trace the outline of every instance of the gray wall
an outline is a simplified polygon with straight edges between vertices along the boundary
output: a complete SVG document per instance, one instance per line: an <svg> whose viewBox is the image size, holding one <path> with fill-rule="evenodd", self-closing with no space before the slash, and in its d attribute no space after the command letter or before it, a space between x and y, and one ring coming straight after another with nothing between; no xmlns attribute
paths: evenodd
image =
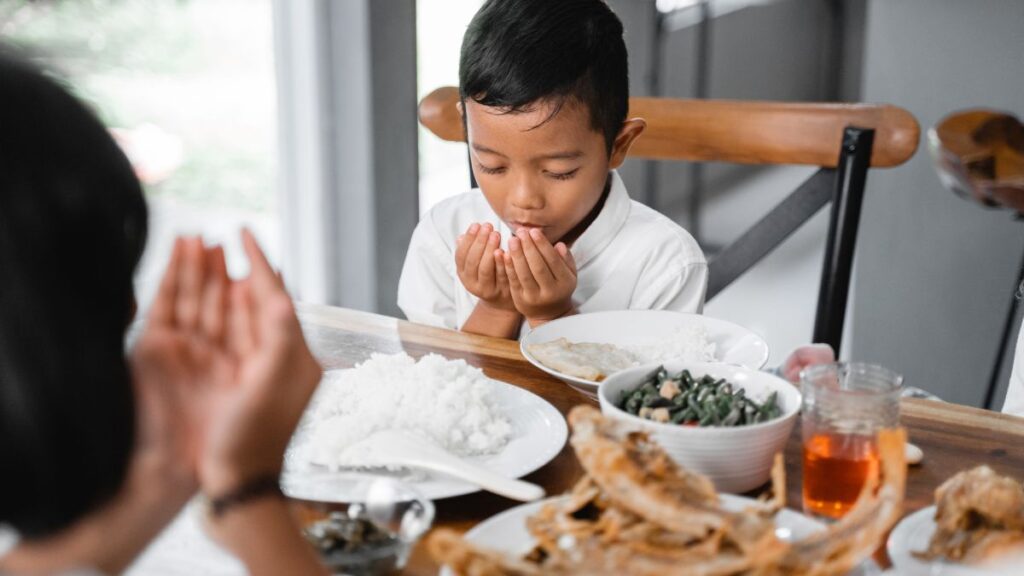
<svg viewBox="0 0 1024 576"><path fill-rule="evenodd" d="M831 99L838 88L830 85L833 55L831 46L832 0L777 0L734 10L728 9L714 18L710 35L709 98L807 101ZM626 43L630 54L631 89L632 95L649 95L649 77L652 67L653 32L655 13L653 0L610 0L611 4L624 23ZM666 37L660 69L662 96L681 98L695 97L696 31L691 27L672 31ZM689 166L678 162L657 162L655 199L658 208L675 215L684 216L689 186ZM735 166L710 165L704 171L705 187L710 193L750 174L755 168ZM641 198L648 181L643 161L629 160L623 170L623 177L635 198ZM728 2L715 2L712 6L729 6Z"/></svg>
<svg viewBox="0 0 1024 576"><path fill-rule="evenodd" d="M955 403L980 404L1020 268L1024 237L1024 225L1004 212L987 210L956 197L939 185L922 142L922 150L904 167L875 171L870 174L861 227L853 308L852 358L882 363L904 373L908 384L928 389ZM967 107L990 106L1024 114L1024 3L1019 0L872 0L868 3L863 70L864 100L893 103L911 110L925 130L951 111Z"/></svg>

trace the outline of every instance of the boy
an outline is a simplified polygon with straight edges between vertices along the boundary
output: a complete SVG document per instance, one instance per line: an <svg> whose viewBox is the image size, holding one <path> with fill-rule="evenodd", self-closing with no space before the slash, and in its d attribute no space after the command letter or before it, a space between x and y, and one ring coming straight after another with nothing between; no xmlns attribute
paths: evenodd
<svg viewBox="0 0 1024 576"><path fill-rule="evenodd" d="M621 180L615 172L646 125L642 119L628 119L628 71L622 24L602 0L488 0L474 18L465 34L460 61L460 112L464 120L473 172L481 189L442 202L425 216L414 232L400 282L398 303L409 320L503 338L517 338L526 323L532 327L574 312L625 309L667 309L693 313L701 311L707 282L707 263L698 245L687 232L662 215L630 199Z"/></svg>

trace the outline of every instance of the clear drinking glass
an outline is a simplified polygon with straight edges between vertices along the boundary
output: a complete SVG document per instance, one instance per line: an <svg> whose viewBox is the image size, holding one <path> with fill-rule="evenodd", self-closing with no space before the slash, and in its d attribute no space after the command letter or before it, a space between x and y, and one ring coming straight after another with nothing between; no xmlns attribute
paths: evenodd
<svg viewBox="0 0 1024 576"><path fill-rule="evenodd" d="M855 503L866 481L877 476L879 469L876 433L881 429L899 426L899 404L902 376L883 367L860 363L836 363L811 367L801 373L803 401L801 421L803 445L803 504L805 512L813 516L835 519L844 515Z"/></svg>

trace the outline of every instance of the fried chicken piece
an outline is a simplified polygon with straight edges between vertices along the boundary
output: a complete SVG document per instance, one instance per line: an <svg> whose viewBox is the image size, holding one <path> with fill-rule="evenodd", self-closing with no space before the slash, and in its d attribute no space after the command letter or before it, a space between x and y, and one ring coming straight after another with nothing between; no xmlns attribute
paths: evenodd
<svg viewBox="0 0 1024 576"><path fill-rule="evenodd" d="M956 474L941 485L935 492L936 506L935 521L937 526L926 552L918 555L927 559L944 558L969 564L981 563L1005 554L1007 550L1019 548L1024 539L1024 487L1012 478L1000 476L987 466L981 466L976 468Z"/></svg>
<svg viewBox="0 0 1024 576"><path fill-rule="evenodd" d="M989 466L980 466L971 470L961 472L950 478L936 489L935 496L937 507L935 520L940 530L949 531L968 529L976 522L987 527L1014 530L1024 530L1024 489L1015 479L997 475Z"/></svg>

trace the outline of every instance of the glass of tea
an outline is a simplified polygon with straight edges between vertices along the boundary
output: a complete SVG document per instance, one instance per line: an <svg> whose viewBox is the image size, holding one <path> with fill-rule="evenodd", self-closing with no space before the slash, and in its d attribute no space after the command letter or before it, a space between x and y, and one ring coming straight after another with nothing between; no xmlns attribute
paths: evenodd
<svg viewBox="0 0 1024 576"><path fill-rule="evenodd" d="M899 426L899 404L902 376L883 367L860 363L835 363L810 367L800 374L803 402L801 419L803 462L803 504L805 513L821 518L839 519L854 505L865 483L879 473L877 433L880 429Z"/></svg>

